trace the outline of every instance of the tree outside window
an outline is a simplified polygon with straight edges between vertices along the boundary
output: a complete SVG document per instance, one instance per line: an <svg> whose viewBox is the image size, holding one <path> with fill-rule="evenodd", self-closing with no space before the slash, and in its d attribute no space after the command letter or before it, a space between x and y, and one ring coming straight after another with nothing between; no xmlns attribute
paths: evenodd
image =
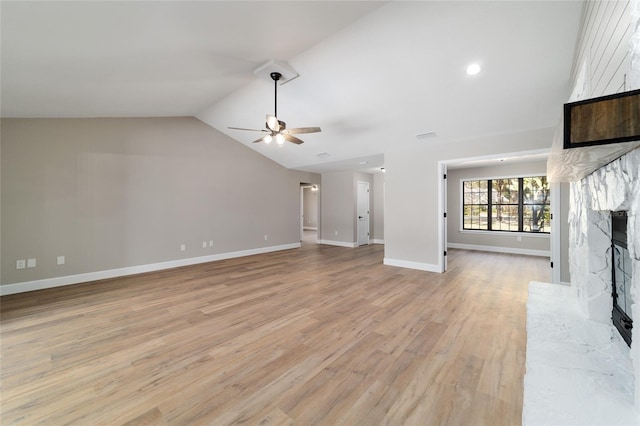
<svg viewBox="0 0 640 426"><path fill-rule="evenodd" d="M549 187L546 176L541 176L537 177L523 178L523 226L525 232L550 232L550 218Z"/></svg>
<svg viewBox="0 0 640 426"><path fill-rule="evenodd" d="M463 229L477 230L546 233L550 233L550 191L546 176L534 176L536 177L509 178L463 181Z"/></svg>

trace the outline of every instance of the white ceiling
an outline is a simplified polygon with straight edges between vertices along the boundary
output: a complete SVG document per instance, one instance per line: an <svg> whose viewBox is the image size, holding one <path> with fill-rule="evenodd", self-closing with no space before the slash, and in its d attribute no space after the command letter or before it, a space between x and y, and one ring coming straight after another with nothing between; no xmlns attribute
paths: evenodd
<svg viewBox="0 0 640 426"><path fill-rule="evenodd" d="M556 126L566 97L582 4L576 1L463 2L362 2L358 1L280 2L267 1L247 2L1 2L2 117L60 117L195 116L286 167L315 171L376 168L382 165L385 152L429 143L430 138L418 139L414 135L434 130L442 142ZM301 76L279 87L278 115L289 127L320 126L323 133L303 135L304 145L251 144L258 134L228 130L227 126L262 128L265 114L273 114L273 83L254 77L252 70L271 59L287 61ZM479 62L484 69L477 77L464 74L470 62Z"/></svg>

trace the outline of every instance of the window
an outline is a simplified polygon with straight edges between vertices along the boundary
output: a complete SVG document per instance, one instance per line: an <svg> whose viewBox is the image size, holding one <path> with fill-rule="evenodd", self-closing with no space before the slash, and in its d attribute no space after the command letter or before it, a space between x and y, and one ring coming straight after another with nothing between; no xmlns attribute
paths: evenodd
<svg viewBox="0 0 640 426"><path fill-rule="evenodd" d="M516 232L550 233L550 191L546 176L535 176L537 177L507 178L463 181L463 230L507 231Z"/></svg>

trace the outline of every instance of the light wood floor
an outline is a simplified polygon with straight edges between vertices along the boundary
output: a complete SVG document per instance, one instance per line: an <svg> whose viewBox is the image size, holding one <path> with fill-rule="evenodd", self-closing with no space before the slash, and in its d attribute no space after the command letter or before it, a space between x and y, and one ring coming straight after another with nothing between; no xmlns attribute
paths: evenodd
<svg viewBox="0 0 640 426"><path fill-rule="evenodd" d="M521 424L525 346L525 305L529 280L549 281L548 259L542 258L456 250L450 250L449 271L442 275L382 265L383 246L377 245L354 249L307 244L299 249L199 265L117 279L3 297L1 301L1 424L180 424L276 424L505 425Z"/></svg>

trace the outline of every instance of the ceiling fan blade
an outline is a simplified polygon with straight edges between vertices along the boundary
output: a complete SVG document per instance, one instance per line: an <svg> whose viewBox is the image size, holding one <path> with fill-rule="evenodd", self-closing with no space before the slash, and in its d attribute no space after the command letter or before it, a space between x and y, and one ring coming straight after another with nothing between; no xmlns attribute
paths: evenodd
<svg viewBox="0 0 640 426"><path fill-rule="evenodd" d="M321 128L319 127L306 127L302 128L294 128L286 130L287 133L292 134L312 133L316 133L321 132Z"/></svg>
<svg viewBox="0 0 640 426"><path fill-rule="evenodd" d="M265 139L266 135L262 137L261 137L256 140L255 140L251 143L253 143L265 142Z"/></svg>
<svg viewBox="0 0 640 426"><path fill-rule="evenodd" d="M244 128L234 127L226 127L229 129L239 130L248 131L266 132L269 132L265 129L259 129L261 130L255 129Z"/></svg>
<svg viewBox="0 0 640 426"><path fill-rule="evenodd" d="M291 135L286 133L282 133L286 141L294 143L299 145L300 144L305 143L302 140Z"/></svg>
<svg viewBox="0 0 640 426"><path fill-rule="evenodd" d="M266 118L266 127L272 131L277 132L280 130L280 125L278 120L275 116L267 115Z"/></svg>

